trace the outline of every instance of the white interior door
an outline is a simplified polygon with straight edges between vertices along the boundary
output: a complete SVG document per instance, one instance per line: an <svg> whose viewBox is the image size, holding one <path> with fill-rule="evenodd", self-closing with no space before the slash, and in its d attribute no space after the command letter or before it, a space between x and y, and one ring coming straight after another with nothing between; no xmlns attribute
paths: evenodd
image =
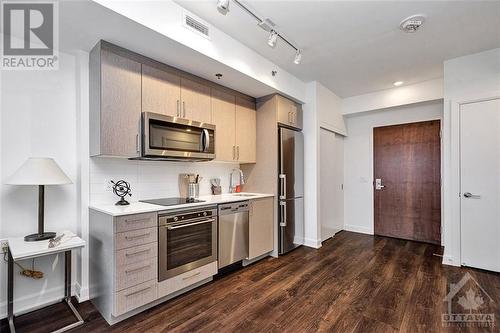
<svg viewBox="0 0 500 333"><path fill-rule="evenodd" d="M461 255L463 265L494 271L500 271L500 99L462 105L460 110L461 136Z"/></svg>
<svg viewBox="0 0 500 333"><path fill-rule="evenodd" d="M321 230L321 240L323 241L331 237L338 231L343 230L344 220L344 206L343 189L344 167L344 159L343 136L321 128L320 133L320 208Z"/></svg>

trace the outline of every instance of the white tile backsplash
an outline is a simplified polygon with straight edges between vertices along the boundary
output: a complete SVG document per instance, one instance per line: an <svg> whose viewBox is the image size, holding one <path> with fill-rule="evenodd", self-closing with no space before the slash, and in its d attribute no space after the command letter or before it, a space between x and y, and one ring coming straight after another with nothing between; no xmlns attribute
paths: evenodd
<svg viewBox="0 0 500 333"><path fill-rule="evenodd" d="M119 198L113 194L111 190L107 188L107 181L112 180L116 181L123 179L131 184L132 196L125 199L131 202L146 199L179 196L179 188L178 184L179 174L186 173L200 174L203 178L200 184L200 195L207 195L211 194L210 183L210 179L215 178L220 178L223 193L227 193L229 189L229 179L230 173L233 168L239 167L238 163L198 162L141 161L117 158L101 157L90 158L90 204L110 204L116 202Z"/></svg>

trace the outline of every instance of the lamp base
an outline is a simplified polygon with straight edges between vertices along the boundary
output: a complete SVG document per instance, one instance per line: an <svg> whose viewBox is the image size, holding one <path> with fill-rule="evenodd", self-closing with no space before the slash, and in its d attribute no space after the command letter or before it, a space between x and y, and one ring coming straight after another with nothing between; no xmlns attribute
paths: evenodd
<svg viewBox="0 0 500 333"><path fill-rule="evenodd" d="M56 234L55 232L45 232L41 234L31 234L24 237L24 241L28 242L33 241L38 241L50 239L55 238Z"/></svg>

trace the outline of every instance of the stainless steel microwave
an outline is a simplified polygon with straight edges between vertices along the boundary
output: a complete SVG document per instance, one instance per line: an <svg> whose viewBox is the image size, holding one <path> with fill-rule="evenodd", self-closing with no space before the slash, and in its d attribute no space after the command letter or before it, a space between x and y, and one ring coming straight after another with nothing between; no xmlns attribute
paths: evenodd
<svg viewBox="0 0 500 333"><path fill-rule="evenodd" d="M141 159L176 160L207 161L215 158L215 125L208 124L155 113L143 112L141 119L142 134L141 147Z"/></svg>

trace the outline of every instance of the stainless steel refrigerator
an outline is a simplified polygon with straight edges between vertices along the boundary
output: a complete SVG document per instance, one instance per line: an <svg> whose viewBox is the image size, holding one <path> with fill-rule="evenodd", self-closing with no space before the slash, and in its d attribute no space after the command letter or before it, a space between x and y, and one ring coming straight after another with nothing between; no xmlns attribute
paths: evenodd
<svg viewBox="0 0 500 333"><path fill-rule="evenodd" d="M283 254L292 250L304 243L304 153L303 134L299 130L295 130L283 127L279 127L279 168L278 181L279 186L278 207L279 213L278 217L279 229L279 254Z"/></svg>

